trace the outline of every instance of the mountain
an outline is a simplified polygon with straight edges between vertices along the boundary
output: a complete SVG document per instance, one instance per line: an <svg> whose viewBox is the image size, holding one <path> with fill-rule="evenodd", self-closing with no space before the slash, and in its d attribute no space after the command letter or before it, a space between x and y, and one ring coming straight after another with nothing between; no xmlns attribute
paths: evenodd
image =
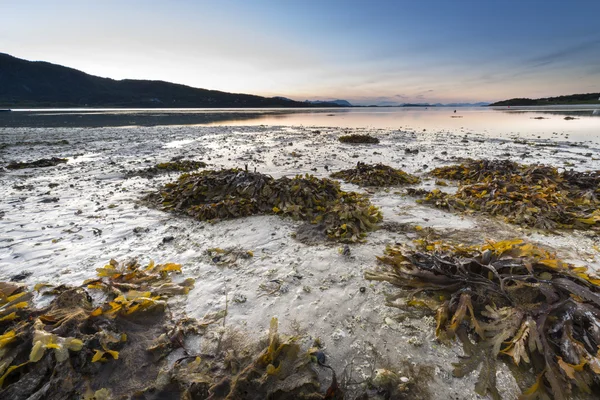
<svg viewBox="0 0 600 400"><path fill-rule="evenodd" d="M349 102L345 100L338 99L336 100L325 101L315 100L307 100L304 102L309 103L315 105L323 106L327 104L335 104L339 106L346 107L353 107L353 105Z"/></svg>
<svg viewBox="0 0 600 400"><path fill-rule="evenodd" d="M487 106L491 103L487 102L478 102L476 103L450 103L444 104L438 103L434 104L435 106L442 107L476 107Z"/></svg>
<svg viewBox="0 0 600 400"><path fill-rule="evenodd" d="M523 98L515 98L490 104L490 106L529 106L552 105L582 104L600 104L600 93L590 93L586 94L577 94L535 99Z"/></svg>
<svg viewBox="0 0 600 400"><path fill-rule="evenodd" d="M488 102L466 103L446 103L448 104L438 103L433 104L429 103L399 103L392 101L381 101L374 105L368 107L475 107L486 106L490 104Z"/></svg>
<svg viewBox="0 0 600 400"><path fill-rule="evenodd" d="M278 97L268 98L254 95L229 93L220 91L201 89L163 81L135 80L130 79L116 80L90 75L78 70L46 62L24 60L0 52L0 107L152 107L168 108L205 107L246 107L250 108L275 107L315 107L316 105ZM328 102L317 105L321 107L339 107L338 104Z"/></svg>

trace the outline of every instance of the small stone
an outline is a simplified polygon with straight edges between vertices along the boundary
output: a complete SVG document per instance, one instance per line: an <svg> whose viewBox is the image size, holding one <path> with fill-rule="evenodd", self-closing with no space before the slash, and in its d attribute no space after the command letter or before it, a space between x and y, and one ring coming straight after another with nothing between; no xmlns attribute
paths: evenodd
<svg viewBox="0 0 600 400"><path fill-rule="evenodd" d="M33 274L33 273L29 271L25 271L12 276L10 279L11 282L19 282L24 280Z"/></svg>
<svg viewBox="0 0 600 400"><path fill-rule="evenodd" d="M167 236L162 239L162 243L168 243L174 240L174 237L172 236Z"/></svg>
<svg viewBox="0 0 600 400"><path fill-rule="evenodd" d="M400 380L402 383L406 383L409 382L409 378L407 377L402 376L401 378L400 376Z"/></svg>
<svg viewBox="0 0 600 400"><path fill-rule="evenodd" d="M359 291L361 292L359 293L365 293L366 291L366 287L360 287Z"/></svg>

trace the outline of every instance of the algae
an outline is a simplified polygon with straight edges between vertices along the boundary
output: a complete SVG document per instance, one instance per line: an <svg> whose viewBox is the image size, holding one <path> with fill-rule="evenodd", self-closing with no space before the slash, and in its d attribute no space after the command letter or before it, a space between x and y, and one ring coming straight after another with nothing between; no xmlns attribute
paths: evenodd
<svg viewBox="0 0 600 400"><path fill-rule="evenodd" d="M457 338L463 343L465 357L454 365L454 376L462 377L481 366L476 390L479 395L491 394L493 398L500 398L496 383L496 357L516 365L522 375L530 375L537 382L528 388L523 387L523 399L546 398L567 399L576 392L589 395L599 389L600 377L600 278L585 267L573 265L562 261L549 251L518 239L473 246L456 245L440 241L434 242L418 239L416 249L405 246L389 246L380 260L382 269L365 273L366 279L386 281L402 289L401 293L388 299L389 305L406 295L406 306L422 308L436 314L436 336L442 343Z"/></svg>
<svg viewBox="0 0 600 400"><path fill-rule="evenodd" d="M344 135L339 137L339 141L343 143L362 144L379 144L379 139L375 137L369 135L357 134L351 134L349 135Z"/></svg>
<svg viewBox="0 0 600 400"><path fill-rule="evenodd" d="M215 171L209 170L180 176L177 181L166 185L157 193L151 195L146 198L150 203L167 211L180 212L202 221L214 221L237 218L259 214L273 214L321 226L329 239L344 242L356 242L362 240L367 232L375 229L382 216L378 208L372 205L366 196L353 192L345 192L340 189L339 183L328 179L319 179L311 175L288 177L276 179L264 174L237 169Z"/></svg>
<svg viewBox="0 0 600 400"><path fill-rule="evenodd" d="M48 159L42 159L34 161L28 162L12 162L6 165L6 168L10 170L15 170L29 168L39 168L55 166L62 163L67 163L68 159L64 158L53 157Z"/></svg>
<svg viewBox="0 0 600 400"><path fill-rule="evenodd" d="M598 230L600 226L600 171L591 171L585 172L569 171L559 172L556 168L542 165L523 165L510 161L468 160L463 164L433 169L431 173L434 177L460 181L456 194L445 193L438 189L428 192L407 190L410 195L423 196L417 202L456 212L464 211L475 212L504 217L506 221L523 226L547 230L560 229Z"/></svg>
<svg viewBox="0 0 600 400"><path fill-rule="evenodd" d="M113 260L106 266L97 269L98 278L85 281L81 287L54 286L44 283L36 285L33 290L15 283L0 282L0 397L4 399L125 398L148 399L172 398L201 399L343 399L343 391L338 387L334 371L331 385L325 390L321 389L317 368L324 367L323 357L315 357L314 349L302 350L297 337L278 334L278 319L272 319L267 344L247 344L246 336L222 335L215 350L209 353L193 353L186 345L186 337L201 336L213 325L225 318L227 310L206 315L202 320L187 318L173 319L165 312L166 300L172 296L186 294L193 286L193 280L187 279L177 284L170 278L181 271L180 265L172 263L140 265L136 260L121 264ZM54 297L48 306L37 308L31 303L35 295ZM183 349L182 356L173 363L166 360L177 349Z"/></svg>
<svg viewBox="0 0 600 400"><path fill-rule="evenodd" d="M170 276L180 271L180 265L171 263L142 267L135 260L123 264L112 260L106 266L97 270L98 278L87 281L80 287L58 286L38 284L30 291L26 286L12 283L0 282L0 381L0 397L4 399L46 398L51 399L80 398L109 386L112 393L128 393L140 388L157 373L159 365L153 363L151 354L146 352L145 348L169 326L181 326L182 321L170 321L165 312L165 302L169 297L187 293L193 286L193 279L174 284ZM53 296L50 305L37 308L32 302L33 296Z"/></svg>
<svg viewBox="0 0 600 400"><path fill-rule="evenodd" d="M130 177L139 176L149 178L168 172L189 172L197 170L201 168L205 168L207 164L201 161L187 160L177 160L156 164L156 165L145 169L134 171L128 171L126 176Z"/></svg>
<svg viewBox="0 0 600 400"><path fill-rule="evenodd" d="M374 165L358 162L356 167L336 172L330 175L332 178L341 179L347 182L363 186L379 186L379 187L400 185L413 184L419 183L420 179L401 170L393 168L383 164L374 164Z"/></svg>

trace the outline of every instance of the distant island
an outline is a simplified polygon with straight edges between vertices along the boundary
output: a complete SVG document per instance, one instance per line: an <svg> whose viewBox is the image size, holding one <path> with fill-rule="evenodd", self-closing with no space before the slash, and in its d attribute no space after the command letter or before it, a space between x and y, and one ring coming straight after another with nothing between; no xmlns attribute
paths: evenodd
<svg viewBox="0 0 600 400"><path fill-rule="evenodd" d="M4 53L0 53L0 108L23 108L54 107L58 108L79 107L151 108L268 108L273 107L284 108L343 107L349 106L342 101L328 102L302 102L280 97L269 98L255 95L231 93L197 88L161 81L123 79L119 80L94 76L78 70L46 62L23 60Z"/></svg>
<svg viewBox="0 0 600 400"><path fill-rule="evenodd" d="M555 105L584 104L600 104L600 93L589 93L587 94L577 94L553 97L535 99L523 98L515 98L490 104L489 106L532 106Z"/></svg>

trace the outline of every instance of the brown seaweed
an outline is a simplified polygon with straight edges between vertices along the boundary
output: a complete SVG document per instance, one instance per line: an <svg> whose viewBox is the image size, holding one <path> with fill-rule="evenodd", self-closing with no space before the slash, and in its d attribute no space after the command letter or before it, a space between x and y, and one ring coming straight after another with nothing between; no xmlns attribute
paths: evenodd
<svg viewBox="0 0 600 400"><path fill-rule="evenodd" d="M339 141L343 143L362 144L379 144L379 139L375 137L369 135L355 134L351 134L349 135L344 135L339 137Z"/></svg>
<svg viewBox="0 0 600 400"><path fill-rule="evenodd" d="M495 361L498 356L518 366L523 374L531 374L535 384L523 391L523 399L545 398L568 399L576 390L587 395L600 388L600 279L585 267L578 267L562 261L546 250L520 240L511 240L470 247L452 245L442 242L418 241L418 249L396 246L388 247L380 260L383 266L382 270L366 272L366 279L386 281L406 291L408 296L407 305L420 306L435 309L437 322L436 335L441 342L457 338L463 343L465 357L455 365L454 374L460 378L481 366L476 391L482 395L489 393L495 398L500 397L495 380Z"/></svg>
<svg viewBox="0 0 600 400"><path fill-rule="evenodd" d="M178 160L176 161L171 161L157 164L154 166L141 170L127 172L128 177L140 176L150 178L168 172L189 172L197 170L201 168L205 168L207 164L201 161L189 160Z"/></svg>
<svg viewBox="0 0 600 400"><path fill-rule="evenodd" d="M143 393L157 393L156 397L171 396L175 393L180 393L180 398L209 399L241 399L245 400L284 399L320 400L329 399L343 399L343 394L339 388L334 373L331 386L324 395L321 390L316 368L319 365L311 354L311 349L303 352L295 337L278 334L278 320L274 317L271 321L268 341L264 349L258 351L254 350L239 351L234 348L228 349L226 358L196 357L187 357L177 361L172 368L163 370L155 385L148 387Z"/></svg>
<svg viewBox="0 0 600 400"><path fill-rule="evenodd" d="M6 165L6 168L10 170L15 170L29 168L38 168L55 166L62 163L67 163L69 159L63 158L53 157L48 159L42 159L30 162L12 162Z"/></svg>
<svg viewBox="0 0 600 400"><path fill-rule="evenodd" d="M437 168L430 173L435 177L460 181L456 194L450 194L436 189L425 194L418 202L453 211L479 212L491 215L504 217L508 222L528 227L551 230L556 229L598 229L600 225L600 171L579 172L573 171L558 172L557 168L541 165L523 165L509 161L469 160L463 164ZM416 191L408 194L422 195Z"/></svg>
<svg viewBox="0 0 600 400"><path fill-rule="evenodd" d="M184 174L175 182L165 185L160 192L147 198L151 203L168 211L181 212L203 221L215 221L259 214L274 214L322 226L324 231L330 239L345 242L355 242L361 240L367 232L375 229L377 224L382 218L380 211L372 205L366 196L353 192L343 192L336 180L320 179L310 175L276 179L264 174L237 169L216 171L210 170L192 174Z"/></svg>
<svg viewBox="0 0 600 400"><path fill-rule="evenodd" d="M153 337L158 337L169 323L164 310L168 297L187 293L194 284L192 278L177 284L171 280L171 275L180 272L180 266L172 263L142 266L135 261L122 264L113 260L104 267L98 269L98 278L87 281L80 287L53 286L46 284L37 284L32 291L22 285L0 282L0 384L0 397L6 399L45 398L49 399L82 398L86 393L101 390L105 384L118 392L127 392L140 387L157 372L158 365L137 370L134 365L143 365L152 362L152 355L144 351ZM54 297L48 306L36 307L32 302L35 292ZM174 324L180 330L186 331L179 322Z"/></svg>
<svg viewBox="0 0 600 400"><path fill-rule="evenodd" d="M341 179L347 182L363 186L377 186L381 187L390 186L412 184L418 183L420 179L401 170L393 168L383 164L374 164L374 165L358 162L355 168L343 170L331 174L331 178Z"/></svg>
<svg viewBox="0 0 600 400"><path fill-rule="evenodd" d="M343 394L333 373L332 383L327 391L321 389L317 369L325 366L314 357L313 348L303 352L296 337L279 335L277 319L272 320L268 341L263 348L258 344L249 344L230 333L222 336L216 349L207 353L192 353L186 346L186 337L203 335L210 326L224 319L226 310L206 315L202 320L187 318L171 320L165 312L166 300L172 296L185 294L192 288L193 280L188 279L176 284L170 276L180 272L181 266L173 263L140 265L136 260L122 264L113 260L105 266L97 269L97 278L88 280L81 287L53 286L39 283L31 292L26 286L0 281L0 399L58 399L73 398L96 399L125 398L148 399L170 398L219 399L343 399ZM37 308L31 303L35 293L54 297L48 306ZM178 349L183 349L183 355L174 364L165 358Z"/></svg>

